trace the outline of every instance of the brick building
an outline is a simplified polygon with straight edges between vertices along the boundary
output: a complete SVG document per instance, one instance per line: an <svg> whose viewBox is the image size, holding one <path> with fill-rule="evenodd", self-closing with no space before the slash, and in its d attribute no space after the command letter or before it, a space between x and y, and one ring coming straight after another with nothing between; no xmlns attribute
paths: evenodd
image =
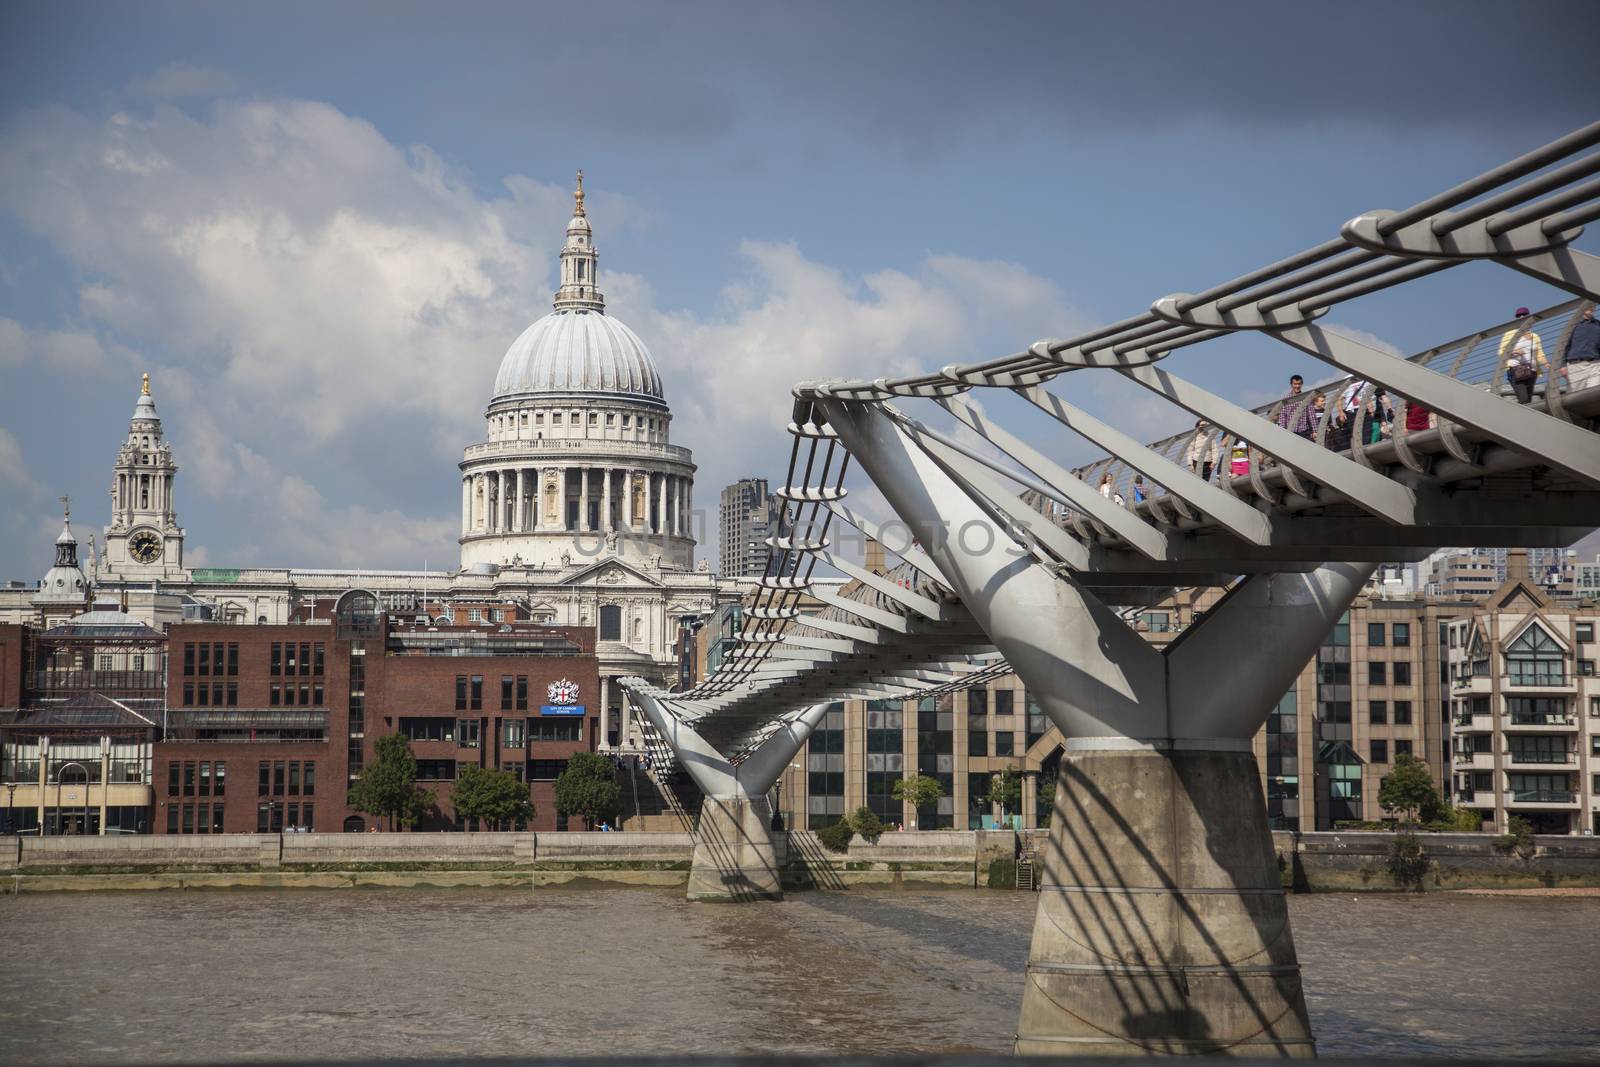
<svg viewBox="0 0 1600 1067"><path fill-rule="evenodd" d="M367 829L372 820L347 806L347 788L373 756L376 738L397 732L407 736L418 761L418 784L434 793L437 803L417 829L473 829L456 818L450 802L450 784L465 765L508 770L528 785L537 812L528 829L563 829L553 805L553 782L574 752L595 750L600 714L589 702L599 686L592 628L546 626L525 622L486 622L462 625L386 614L372 594L354 590L335 602L312 606L305 622L278 625L176 624L170 629L167 730L155 753L156 833L270 832L293 827L322 832ZM511 608L487 607L483 618L513 618Z"/></svg>

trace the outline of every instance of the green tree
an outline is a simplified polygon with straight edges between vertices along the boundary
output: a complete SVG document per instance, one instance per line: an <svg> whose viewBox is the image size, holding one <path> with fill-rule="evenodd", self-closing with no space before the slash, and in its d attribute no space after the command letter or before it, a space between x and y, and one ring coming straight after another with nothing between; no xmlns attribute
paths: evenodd
<svg viewBox="0 0 1600 1067"><path fill-rule="evenodd" d="M854 833L871 843L875 843L886 829L886 825L868 806L861 806L856 809L854 813L849 816L848 822Z"/></svg>
<svg viewBox="0 0 1600 1067"><path fill-rule="evenodd" d="M378 738L375 745L376 759L363 769L360 779L348 790L348 807L387 821L390 830L414 825L435 803L434 793L415 786L417 763L406 738L398 734Z"/></svg>
<svg viewBox="0 0 1600 1067"><path fill-rule="evenodd" d="M580 817L591 830L598 821L614 818L620 809L621 791L616 779L616 771L610 760L595 753L581 752L573 755L553 786L556 811L568 817Z"/></svg>
<svg viewBox="0 0 1600 1067"><path fill-rule="evenodd" d="M522 783L509 771L469 766L461 771L452 788L451 801L458 818L481 820L485 825L498 829L519 823L525 824L533 817L535 810L526 785Z"/></svg>
<svg viewBox="0 0 1600 1067"><path fill-rule="evenodd" d="M1013 770L1008 768L991 777L990 788L986 798L987 803L1000 806L1002 821L1010 813L1020 809L1022 790L1022 778Z"/></svg>
<svg viewBox="0 0 1600 1067"><path fill-rule="evenodd" d="M1415 822L1419 810L1429 808L1436 810L1443 806L1430 772L1425 762L1408 752L1396 755L1392 771L1382 779L1379 794L1379 803L1386 811L1403 813L1405 823Z"/></svg>
<svg viewBox="0 0 1600 1067"><path fill-rule="evenodd" d="M824 847L833 853L845 853L848 849L849 843L854 833L848 818L842 818L815 831L817 838Z"/></svg>
<svg viewBox="0 0 1600 1067"><path fill-rule="evenodd" d="M1050 827L1053 814L1053 808L1056 789L1056 784L1054 780L1048 780L1041 774L1036 789L1036 799L1037 827L1044 828Z"/></svg>
<svg viewBox="0 0 1600 1067"><path fill-rule="evenodd" d="M905 803L909 802L913 808L919 810L935 804L945 795L943 788L935 777L923 774L905 777L894 782L892 786L892 794L896 800Z"/></svg>

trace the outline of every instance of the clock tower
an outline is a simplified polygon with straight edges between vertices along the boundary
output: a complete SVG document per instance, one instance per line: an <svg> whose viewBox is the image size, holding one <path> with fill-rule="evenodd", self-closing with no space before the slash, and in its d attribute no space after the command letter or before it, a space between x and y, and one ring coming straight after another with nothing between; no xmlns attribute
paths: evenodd
<svg viewBox="0 0 1600 1067"><path fill-rule="evenodd" d="M105 531L105 548L102 580L116 581L185 580L182 555L184 532L177 524L173 504L173 488L177 469L168 443L163 440L161 422L151 393L149 375L145 373L126 441L117 454L111 491L112 521Z"/></svg>

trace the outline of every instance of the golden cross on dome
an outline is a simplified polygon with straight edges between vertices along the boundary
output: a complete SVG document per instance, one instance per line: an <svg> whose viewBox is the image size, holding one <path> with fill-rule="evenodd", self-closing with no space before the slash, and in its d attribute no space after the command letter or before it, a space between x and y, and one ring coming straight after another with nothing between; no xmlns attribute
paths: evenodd
<svg viewBox="0 0 1600 1067"><path fill-rule="evenodd" d="M147 372L142 375L142 382L141 395L147 396L151 395L150 386L150 376Z"/></svg>
<svg viewBox="0 0 1600 1067"><path fill-rule="evenodd" d="M70 520L70 496L62 496L57 499L62 503L64 512L64 519Z"/></svg>
<svg viewBox="0 0 1600 1067"><path fill-rule="evenodd" d="M575 214L578 216L585 216L584 201L585 195L583 189L583 171L579 169L576 176L577 182L577 187L575 193Z"/></svg>

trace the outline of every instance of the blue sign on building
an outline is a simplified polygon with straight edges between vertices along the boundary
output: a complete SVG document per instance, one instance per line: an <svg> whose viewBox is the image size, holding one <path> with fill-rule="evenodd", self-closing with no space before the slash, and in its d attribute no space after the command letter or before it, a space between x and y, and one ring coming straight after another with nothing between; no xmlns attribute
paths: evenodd
<svg viewBox="0 0 1600 1067"><path fill-rule="evenodd" d="M587 708L582 705L541 705L540 710L541 716L584 716Z"/></svg>

